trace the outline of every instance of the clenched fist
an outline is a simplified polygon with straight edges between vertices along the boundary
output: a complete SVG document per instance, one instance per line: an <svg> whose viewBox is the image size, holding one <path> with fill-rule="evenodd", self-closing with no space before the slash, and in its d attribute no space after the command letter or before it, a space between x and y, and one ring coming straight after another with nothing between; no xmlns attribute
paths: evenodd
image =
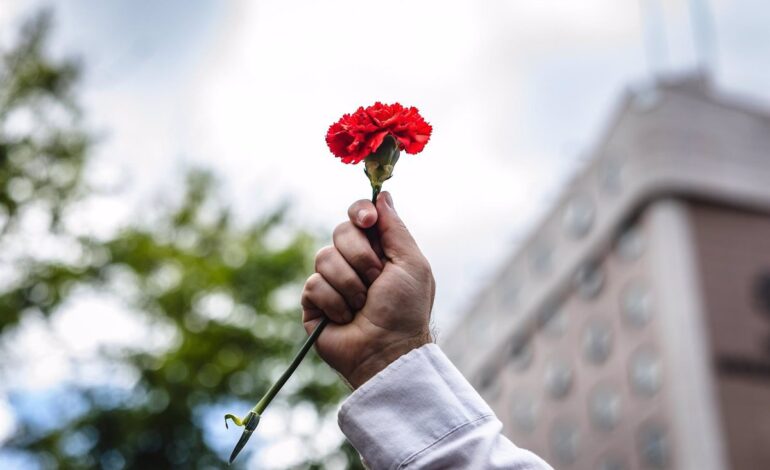
<svg viewBox="0 0 770 470"><path fill-rule="evenodd" d="M383 191L377 200L376 208L370 201L362 200L351 205L348 211L350 221L337 226L333 234L333 245L322 248L315 257L315 273L308 278L302 294L303 324L309 335L325 315L331 320L315 343L319 355L348 381L352 387L357 388L400 356L431 341L429 322L435 291L435 282L429 264L396 212L390 194Z"/></svg>

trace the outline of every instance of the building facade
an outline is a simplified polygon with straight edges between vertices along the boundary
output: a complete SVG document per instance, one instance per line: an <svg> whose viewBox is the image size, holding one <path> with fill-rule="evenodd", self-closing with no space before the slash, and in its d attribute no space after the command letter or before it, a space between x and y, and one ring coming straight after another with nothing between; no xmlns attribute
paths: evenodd
<svg viewBox="0 0 770 470"><path fill-rule="evenodd" d="M476 300L468 313L441 346L498 413L506 433L517 445L533 450L560 469L628 470L654 468L719 470L770 468L770 113L715 91L704 76L691 76L625 94L593 153L593 159L569 185L553 209Z"/></svg>

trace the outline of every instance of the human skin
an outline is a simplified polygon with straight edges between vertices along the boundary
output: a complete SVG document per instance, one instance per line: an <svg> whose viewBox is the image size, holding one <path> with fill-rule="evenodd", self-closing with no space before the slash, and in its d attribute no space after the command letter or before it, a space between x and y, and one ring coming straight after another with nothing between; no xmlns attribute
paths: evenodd
<svg viewBox="0 0 770 470"><path fill-rule="evenodd" d="M320 356L344 377L355 390L402 355L432 341L429 324L435 292L435 282L430 265L395 210L391 195L383 191L374 206L368 199L354 202L348 209L349 220L337 226L333 233L333 244L320 249L315 258L315 272L306 281L302 295L303 321L307 334L311 333L324 316L331 320L315 343Z"/></svg>

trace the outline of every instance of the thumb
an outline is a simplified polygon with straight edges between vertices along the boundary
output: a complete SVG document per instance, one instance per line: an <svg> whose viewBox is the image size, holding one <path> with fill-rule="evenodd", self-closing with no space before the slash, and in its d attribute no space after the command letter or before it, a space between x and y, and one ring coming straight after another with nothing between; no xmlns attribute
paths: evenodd
<svg viewBox="0 0 770 470"><path fill-rule="evenodd" d="M378 214L377 227L380 237L380 242L384 253L386 257L394 261L405 260L416 257L422 256L416 243L403 222L395 211L393 201L389 192L382 192L378 197L376 204Z"/></svg>

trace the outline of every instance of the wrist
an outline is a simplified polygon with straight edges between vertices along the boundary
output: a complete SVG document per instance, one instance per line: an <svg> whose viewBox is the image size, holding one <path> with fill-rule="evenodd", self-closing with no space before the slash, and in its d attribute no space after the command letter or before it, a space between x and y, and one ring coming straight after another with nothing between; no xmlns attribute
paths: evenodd
<svg viewBox="0 0 770 470"><path fill-rule="evenodd" d="M346 378L348 382L354 390L358 388L392 363L405 354L426 344L434 342L428 330L417 335L389 342L384 346L364 359Z"/></svg>

